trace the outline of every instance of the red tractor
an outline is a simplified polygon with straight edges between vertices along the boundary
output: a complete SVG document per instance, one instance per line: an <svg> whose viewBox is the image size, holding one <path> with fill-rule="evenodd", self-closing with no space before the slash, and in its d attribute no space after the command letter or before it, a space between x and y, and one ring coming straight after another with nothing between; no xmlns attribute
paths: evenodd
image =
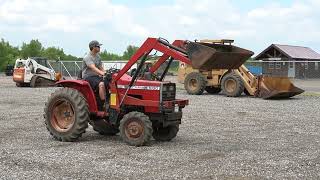
<svg viewBox="0 0 320 180"><path fill-rule="evenodd" d="M113 135L119 132L122 139L130 145L139 146L147 144L153 136L154 140L163 141L169 141L176 137L182 117L182 109L188 104L188 100L184 100L176 99L176 85L170 82L164 81L165 76L168 71L170 65L174 59L190 64L197 68L202 68L210 64L216 64L211 67L239 68L239 58L223 64L223 53L217 53L215 49L194 42L177 40L172 44L161 38L148 38L144 43L121 70L109 69L106 74L105 80L108 85L109 108L105 111L98 108L99 100L89 84L89 83L83 80L61 80L56 85L64 87L57 90L50 96L45 106L44 114L46 127L54 138L61 141L75 141L83 134L88 126L88 123L92 125L94 130L102 134L109 135ZM149 70L148 72L143 72L143 66L148 56L153 50L162 52L163 54ZM154 76L153 74L165 61L168 61L167 66L161 76ZM128 71L140 58L139 65L135 73L131 76L127 75Z"/></svg>
<svg viewBox="0 0 320 180"><path fill-rule="evenodd" d="M58 82L57 86L63 86L50 95L45 106L44 113L46 127L52 136L59 141L75 141L83 134L90 123L94 130L99 132L100 134L113 135L119 132L122 139L130 145L139 146L147 144L153 136L154 140L165 141L169 141L175 137L179 129L182 117L182 109L188 104L188 100L184 100L176 99L176 87L174 83L163 81L165 74L163 74L161 79L155 80L144 79L138 76L142 70L142 66L152 50L160 51L172 58L184 61L190 61L186 56L186 52L160 39L152 38L148 38L135 54L130 59L123 69L119 70L111 69L107 71L105 78L109 85L109 107L107 111L103 111L99 110L97 97L87 81L81 80L63 80ZM128 70L140 59L141 61L135 73L132 77L127 74Z"/></svg>

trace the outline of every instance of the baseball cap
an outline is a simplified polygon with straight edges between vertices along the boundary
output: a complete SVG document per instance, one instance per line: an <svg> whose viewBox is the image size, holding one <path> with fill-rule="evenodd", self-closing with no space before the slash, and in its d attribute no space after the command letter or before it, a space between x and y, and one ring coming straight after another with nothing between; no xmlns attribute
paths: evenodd
<svg viewBox="0 0 320 180"><path fill-rule="evenodd" d="M89 44L89 48L98 47L96 46L100 46L103 44L101 44L97 41L96 40L92 40Z"/></svg>

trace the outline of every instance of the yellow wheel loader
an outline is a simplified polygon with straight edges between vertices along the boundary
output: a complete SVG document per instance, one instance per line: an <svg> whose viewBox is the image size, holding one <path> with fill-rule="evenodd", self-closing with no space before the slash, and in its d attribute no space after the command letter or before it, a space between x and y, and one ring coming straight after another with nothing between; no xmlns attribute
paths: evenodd
<svg viewBox="0 0 320 180"><path fill-rule="evenodd" d="M253 52L237 47L232 45L233 40L202 40L197 43L199 43L210 48L211 54L211 60L202 62L203 57L199 57L199 61L192 64L187 64L183 62L180 62L178 72L178 82L183 84L188 94L197 95L201 95L205 91L211 94L216 94L221 92L225 95L231 97L239 97L243 92L247 95L268 99L288 98L300 94L305 91L294 86L291 82L288 77L278 77L254 76L243 64L246 60L252 56ZM227 64L235 61L242 63L237 70ZM221 65L221 69L215 69ZM224 68L228 66L228 69Z"/></svg>

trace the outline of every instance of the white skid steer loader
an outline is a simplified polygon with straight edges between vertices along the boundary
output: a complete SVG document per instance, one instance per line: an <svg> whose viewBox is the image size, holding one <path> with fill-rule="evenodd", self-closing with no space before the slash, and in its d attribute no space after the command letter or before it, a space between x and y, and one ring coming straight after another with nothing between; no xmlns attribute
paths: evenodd
<svg viewBox="0 0 320 180"><path fill-rule="evenodd" d="M29 58L27 59L17 59L15 63L13 75L13 80L19 88L20 87L45 87L49 86L54 85L56 81L59 81L62 77L60 73L56 73L50 65L47 60L48 59L40 58Z"/></svg>

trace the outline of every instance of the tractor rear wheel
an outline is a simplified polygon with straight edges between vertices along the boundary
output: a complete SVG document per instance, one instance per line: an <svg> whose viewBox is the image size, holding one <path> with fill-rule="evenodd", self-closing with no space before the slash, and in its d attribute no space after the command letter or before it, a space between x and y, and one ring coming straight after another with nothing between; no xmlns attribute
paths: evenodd
<svg viewBox="0 0 320 180"><path fill-rule="evenodd" d="M157 127L153 129L153 134L152 134L154 139L158 141L169 141L176 137L177 134L179 130L179 125L170 125L172 126L162 127Z"/></svg>
<svg viewBox="0 0 320 180"><path fill-rule="evenodd" d="M222 82L221 84L222 90L225 95L229 97L237 97L241 95L243 93L244 89L244 84L240 76L232 72L232 73L227 74L222 78Z"/></svg>
<svg viewBox="0 0 320 180"><path fill-rule="evenodd" d="M204 89L210 94L218 94L221 90L221 88L219 88L211 86L208 86Z"/></svg>
<svg viewBox="0 0 320 180"><path fill-rule="evenodd" d="M193 73L188 74L185 79L184 84L184 86L188 94L196 95L200 95L204 92L207 82L204 76L200 73L196 72L191 72Z"/></svg>
<svg viewBox="0 0 320 180"><path fill-rule="evenodd" d="M135 111L134 111L125 115L121 121L120 122L120 135L123 140L130 145L135 146L141 146L146 144L150 141L152 134L153 131L152 126L152 122L150 121L148 116L147 116L143 113Z"/></svg>
<svg viewBox="0 0 320 180"><path fill-rule="evenodd" d="M47 129L54 138L60 141L74 141L78 139L85 131L88 126L89 116L89 112L87 103L85 99L80 92L74 89L68 88L61 88L52 93L47 102L45 106L44 112L45 124Z"/></svg>
<svg viewBox="0 0 320 180"><path fill-rule="evenodd" d="M92 125L94 131L95 131L102 135L111 135L109 136L116 135L119 131L119 129L113 126L105 120L103 119L98 119L100 120L95 120L89 123Z"/></svg>

